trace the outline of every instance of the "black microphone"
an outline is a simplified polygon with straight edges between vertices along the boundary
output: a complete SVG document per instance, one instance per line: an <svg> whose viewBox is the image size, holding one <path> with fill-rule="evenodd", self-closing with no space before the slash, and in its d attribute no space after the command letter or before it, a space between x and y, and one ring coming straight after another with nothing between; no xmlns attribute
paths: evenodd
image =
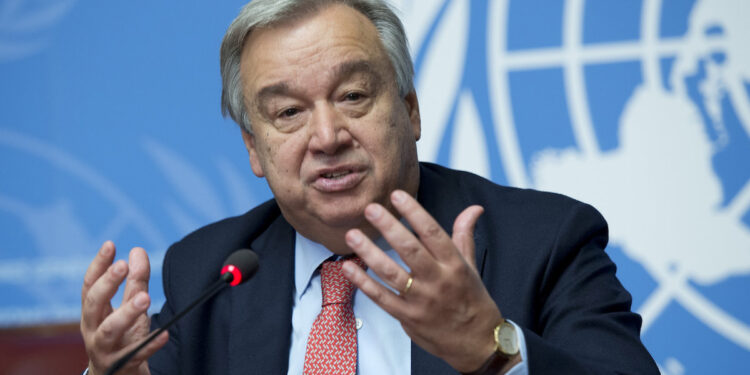
<svg viewBox="0 0 750 375"><path fill-rule="evenodd" d="M120 369L139 351L164 331L170 327L183 316L197 306L205 302L227 286L235 286L252 278L257 271L259 265L258 256L252 251L248 249L240 249L232 253L226 260L221 270L221 277L215 282L196 300L177 314L163 326L154 332L142 343L112 364L105 374L111 375Z"/></svg>

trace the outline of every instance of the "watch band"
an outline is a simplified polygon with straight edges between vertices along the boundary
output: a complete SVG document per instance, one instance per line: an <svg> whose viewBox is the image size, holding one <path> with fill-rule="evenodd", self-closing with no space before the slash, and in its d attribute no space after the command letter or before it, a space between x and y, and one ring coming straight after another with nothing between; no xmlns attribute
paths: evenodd
<svg viewBox="0 0 750 375"><path fill-rule="evenodd" d="M466 373L461 373L464 375L494 375L498 373L505 365L510 359L510 358L506 356L495 350L491 355L480 368L474 371Z"/></svg>

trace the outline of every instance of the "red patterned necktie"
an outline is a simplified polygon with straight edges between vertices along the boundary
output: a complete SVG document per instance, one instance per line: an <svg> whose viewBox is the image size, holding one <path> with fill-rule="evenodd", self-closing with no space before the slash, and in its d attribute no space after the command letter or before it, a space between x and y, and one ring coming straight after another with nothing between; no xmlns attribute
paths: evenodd
<svg viewBox="0 0 750 375"><path fill-rule="evenodd" d="M304 375L323 374L356 374L357 358L357 337L352 302L355 286L344 277L341 268L344 260L327 261L322 264L320 273L322 288L322 310L314 322L307 342L304 366ZM364 269L364 263L359 257L349 258Z"/></svg>

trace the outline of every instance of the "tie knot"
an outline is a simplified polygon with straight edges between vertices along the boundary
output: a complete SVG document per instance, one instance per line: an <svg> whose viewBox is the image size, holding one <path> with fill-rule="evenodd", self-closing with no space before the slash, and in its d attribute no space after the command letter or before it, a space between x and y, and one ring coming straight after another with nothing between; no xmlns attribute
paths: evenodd
<svg viewBox="0 0 750 375"><path fill-rule="evenodd" d="M348 259L353 261L362 268L365 268L364 262L359 257L345 258L334 261L325 261L322 265L321 269L322 299L322 306L333 304L350 304L355 290L355 286L350 281L344 277L342 270L343 262Z"/></svg>

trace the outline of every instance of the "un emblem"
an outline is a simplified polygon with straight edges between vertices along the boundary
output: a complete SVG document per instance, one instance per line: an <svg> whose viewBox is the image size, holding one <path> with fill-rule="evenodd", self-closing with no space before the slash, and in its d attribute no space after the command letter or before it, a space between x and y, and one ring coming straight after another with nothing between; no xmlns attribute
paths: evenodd
<svg viewBox="0 0 750 375"><path fill-rule="evenodd" d="M159 292L160 265L167 243L162 234L134 201L88 164L49 143L21 133L0 128L0 153L5 177L0 188L0 222L5 233L13 234L3 242L3 257L0 263L0 290L6 300L0 309L0 321L4 324L31 324L43 322L69 321L80 316L80 297L81 281L91 260L91 254L107 239L120 243L135 239L141 246L162 251L151 256L155 277L151 287L156 291L154 306L159 306L165 298ZM28 181L50 184L44 190L28 189ZM97 217L82 216L81 212L99 212ZM97 209L88 211L86 205L95 205ZM128 250L121 249L121 256L126 256Z"/></svg>
<svg viewBox="0 0 750 375"><path fill-rule="evenodd" d="M440 1L401 4L416 61L417 87L423 110L423 138L419 144L420 158L471 171L505 184L560 192L591 203L601 211L611 224L609 253L618 265L618 276L634 295L634 309L643 316L643 339L665 374L742 372L750 359L750 314L745 290L750 282L750 60L746 45L750 39L749 4L741 0L728 1L560 2L494 0L488 2Z"/></svg>
<svg viewBox="0 0 750 375"><path fill-rule="evenodd" d="M0 186L0 222L4 231L14 235L5 241L0 264L0 294L8 300L0 308L0 323L13 325L76 320L80 315L80 284L95 250L106 240L113 240L118 246L119 258L127 257L129 246L142 246L149 251L151 269L150 293L153 301L151 311L155 313L165 301L161 286L161 263L170 238L182 236L207 222L211 222L238 212L259 204L252 196L262 196L262 190L250 196L251 190L240 171L225 159L217 158L215 165L223 177L214 182L182 154L153 139L145 139L141 146L160 174L150 179L165 179L171 195L163 201L163 210L168 213L170 227L178 233L163 234L170 228L156 224L138 198L128 195L86 161L79 159L50 143L23 133L0 128L0 160L5 178ZM29 180L50 183L44 189L28 189ZM230 204L223 204L222 197L228 197ZM119 294L113 301L121 300ZM34 282L28 282L31 274Z"/></svg>
<svg viewBox="0 0 750 375"><path fill-rule="evenodd" d="M18 59L31 55L43 49L48 43L51 38L47 32L59 23L75 4L77 0L61 0L42 3L18 0L9 0L0 2L0 56L0 62Z"/></svg>

